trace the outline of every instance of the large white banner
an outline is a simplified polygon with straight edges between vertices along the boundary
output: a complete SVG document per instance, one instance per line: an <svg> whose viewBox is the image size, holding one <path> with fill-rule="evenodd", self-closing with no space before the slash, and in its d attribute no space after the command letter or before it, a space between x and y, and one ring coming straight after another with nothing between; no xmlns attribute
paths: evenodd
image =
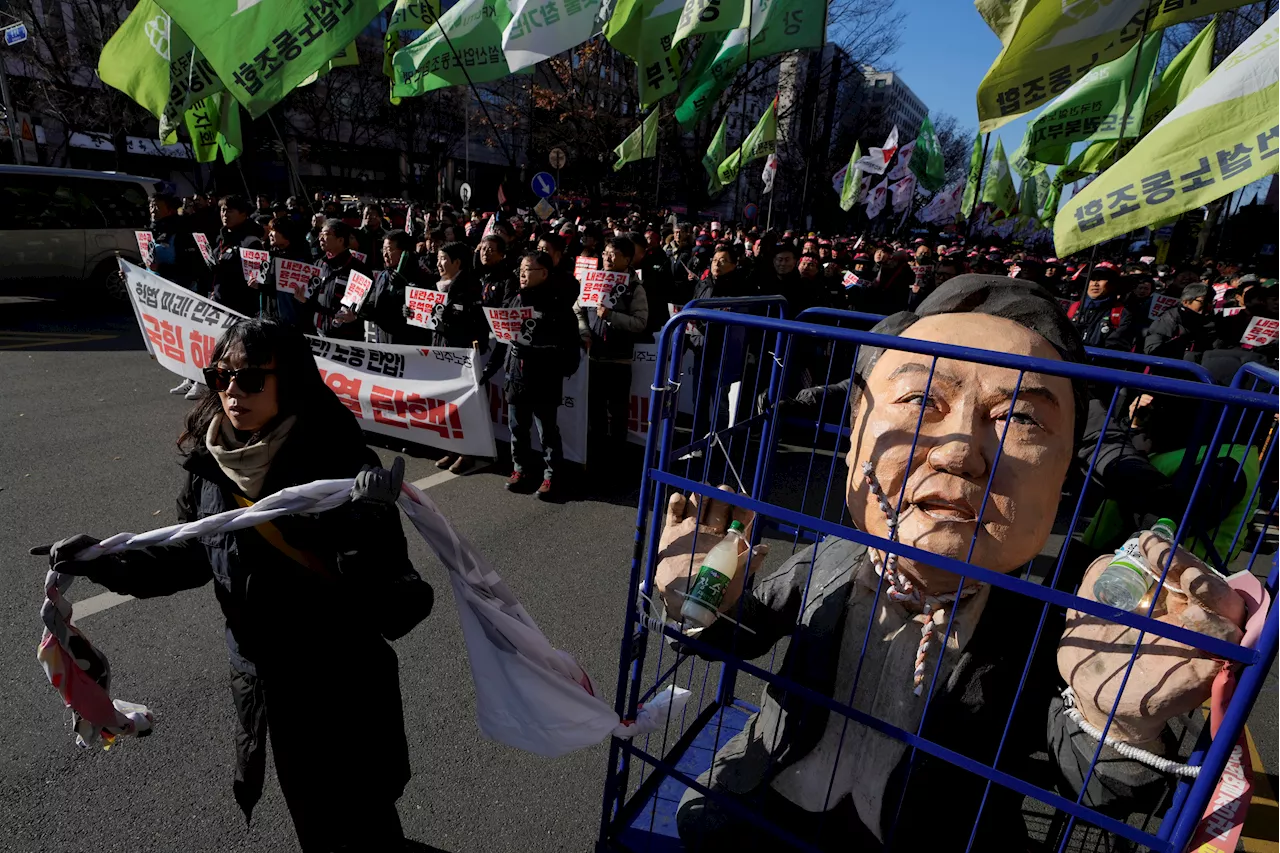
<svg viewBox="0 0 1280 853"><path fill-rule="evenodd" d="M423 348L338 341L308 337L324 382L359 419L364 430L467 455L494 457L496 450L485 397L478 386L480 366L474 350L454 348ZM132 303L149 352L165 368L186 378L203 381L202 369L206 367L220 333L243 317L141 268L121 260Z"/></svg>
<svg viewBox="0 0 1280 853"><path fill-rule="evenodd" d="M578 369L572 376L564 379L561 405L557 414L557 426L561 435L563 456L565 460L582 464L587 462L588 406L588 361L584 353L581 357ZM500 367L491 382L488 393L489 415L494 436L501 441L510 441L507 404L503 390L505 371ZM536 425L531 425L530 438L532 449L541 454L542 447L538 437Z"/></svg>

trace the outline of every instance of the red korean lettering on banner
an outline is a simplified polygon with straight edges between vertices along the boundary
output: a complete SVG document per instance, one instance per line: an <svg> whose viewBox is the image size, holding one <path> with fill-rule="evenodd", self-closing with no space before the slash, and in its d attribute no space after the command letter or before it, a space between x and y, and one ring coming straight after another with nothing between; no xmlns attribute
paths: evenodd
<svg viewBox="0 0 1280 853"><path fill-rule="evenodd" d="M1243 732L1231 753L1195 834L1188 849L1192 853L1233 853L1241 836L1246 815L1252 798L1251 763L1245 740L1246 736Z"/></svg>
<svg viewBox="0 0 1280 853"><path fill-rule="evenodd" d="M1160 294L1154 294L1151 299L1151 303L1149 311L1149 319L1153 320L1157 318L1166 311L1172 308L1178 304L1178 299Z"/></svg>
<svg viewBox="0 0 1280 853"><path fill-rule="evenodd" d="M207 266L212 267L216 265L217 260L213 249L206 234L199 232L194 232L193 236L201 254Z"/></svg>
<svg viewBox="0 0 1280 853"><path fill-rule="evenodd" d="M444 305L447 299L447 294L425 288L409 287L405 289L406 305L413 314L406 321L411 325L418 326L422 328L433 329L437 328Z"/></svg>
<svg viewBox="0 0 1280 853"><path fill-rule="evenodd" d="M142 314L142 318L146 327L146 334L154 349L158 350L165 358L185 364L186 362L181 327L167 321L158 320L150 315Z"/></svg>
<svg viewBox="0 0 1280 853"><path fill-rule="evenodd" d="M363 411L360 399L361 380L343 375L335 371L326 371L321 368L320 373L325 383L339 398L341 402L359 418L364 418Z"/></svg>
<svg viewBox="0 0 1280 853"><path fill-rule="evenodd" d="M320 268L315 265L299 261L281 258L275 258L276 286L277 290L292 294L303 293L309 293L318 282L320 277Z"/></svg>
<svg viewBox="0 0 1280 853"><path fill-rule="evenodd" d="M1265 346L1275 341L1280 333L1280 320L1258 317L1254 317L1250 322L1241 340L1241 344L1253 348Z"/></svg>
<svg viewBox="0 0 1280 853"><path fill-rule="evenodd" d="M154 238L151 231L135 231L135 235L140 254L144 265L149 269L153 267L155 259Z"/></svg>
<svg viewBox="0 0 1280 853"><path fill-rule="evenodd" d="M267 277L267 273L270 268L271 258L268 251L255 249L241 248L240 252L242 273L247 283L264 283Z"/></svg>
<svg viewBox="0 0 1280 853"><path fill-rule="evenodd" d="M596 307L602 305L607 308L611 308L624 296L629 285L629 274L624 272L615 272L604 270L595 270L586 274L581 283L580 302L585 307Z"/></svg>
<svg viewBox="0 0 1280 853"><path fill-rule="evenodd" d="M191 362L193 366L202 369L209 366L216 342L215 338L204 334L198 330L193 330L189 336Z"/></svg>
<svg viewBox="0 0 1280 853"><path fill-rule="evenodd" d="M533 308L523 307L510 309L498 308L485 308L486 318L498 341L504 343L528 343L531 330L527 324L537 320L538 314Z"/></svg>
<svg viewBox="0 0 1280 853"><path fill-rule="evenodd" d="M574 272L574 276L579 282L583 281L585 276L589 273L597 270L599 265L599 258L580 256L575 259Z"/></svg>
<svg viewBox="0 0 1280 853"><path fill-rule="evenodd" d="M340 303L356 310L363 303L372 285L372 281L368 276L353 270L349 274L347 286Z"/></svg>

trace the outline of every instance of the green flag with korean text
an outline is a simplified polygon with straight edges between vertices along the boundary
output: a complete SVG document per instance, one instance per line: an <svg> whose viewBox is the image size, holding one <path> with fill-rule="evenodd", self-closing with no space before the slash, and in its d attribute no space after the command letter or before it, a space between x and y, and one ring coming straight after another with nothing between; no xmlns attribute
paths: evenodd
<svg viewBox="0 0 1280 853"><path fill-rule="evenodd" d="M981 201L990 205L996 210L1007 216L1016 209L1018 196L1001 140L998 136L982 187Z"/></svg>
<svg viewBox="0 0 1280 853"><path fill-rule="evenodd" d="M239 156L243 148L239 117L240 105L226 92L203 99L184 114L184 123L190 136L194 155L197 162L205 163L214 162L220 150L225 162L229 164Z"/></svg>
<svg viewBox="0 0 1280 853"><path fill-rule="evenodd" d="M1117 60L1096 66L1044 109L1027 127L1022 146L1026 157L1032 161L1061 165L1067 162L1070 145L1122 138L1122 133L1129 137L1138 137L1163 34L1158 32L1148 36ZM1135 84L1130 92L1130 80Z"/></svg>
<svg viewBox="0 0 1280 853"><path fill-rule="evenodd" d="M1057 213L1060 202L1061 191L1064 184L1059 172L1050 183L1042 208L1038 213L1038 219L1043 228L1052 228L1054 219Z"/></svg>
<svg viewBox="0 0 1280 853"><path fill-rule="evenodd" d="M101 81L126 94L160 121L160 139L171 142L185 112L194 104L224 88L212 68L180 27L176 26L167 12L151 0L141 0L108 41L100 56L97 71Z"/></svg>
<svg viewBox="0 0 1280 853"><path fill-rule="evenodd" d="M778 100L776 96L759 121L737 150L726 158L718 167L717 174L721 186L728 186L735 181L743 165L756 159L764 158L776 152L777 122L776 112Z"/></svg>
<svg viewBox="0 0 1280 853"><path fill-rule="evenodd" d="M620 170L628 163L657 156L658 128L658 119L660 111L655 109L643 122L614 149L615 153L619 159L614 165L614 171Z"/></svg>
<svg viewBox="0 0 1280 853"><path fill-rule="evenodd" d="M863 155L859 142L855 142L855 147L845 171L842 186L839 204L840 208L846 212L852 209L856 203L861 189L862 177L862 172L856 165Z"/></svg>
<svg viewBox="0 0 1280 853"><path fill-rule="evenodd" d="M203 54L226 87L254 118L259 117L350 43L392 0L349 0L329 3L312 0L156 0Z"/></svg>
<svg viewBox="0 0 1280 853"><path fill-rule="evenodd" d="M707 151L702 158L702 163L709 176L708 194L714 194L721 189L718 176L718 167L727 155L727 144L728 114L723 117Z"/></svg>
<svg viewBox="0 0 1280 853"><path fill-rule="evenodd" d="M1238 0L1199 0L1195 2L1164 2L1160 0L1015 0L984 0L984 5L997 9L994 14L988 13L987 20L1000 37L1004 46L978 87L977 98L980 132L987 133L1060 95L1095 66L1119 58L1131 48L1142 33L1144 19L1149 33L1245 4Z"/></svg>
<svg viewBox="0 0 1280 853"><path fill-rule="evenodd" d="M1273 15L1123 157L1063 205L1054 222L1054 241L1061 257L1204 205L1275 171L1280 160L1280 116L1277 111L1280 69L1275 58L1280 45L1277 15Z"/></svg>
<svg viewBox="0 0 1280 853"><path fill-rule="evenodd" d="M619 0L610 18L604 23L603 34L614 48L636 62L641 108L647 108L678 89L681 62L679 50L673 49L673 35L684 5L682 0Z"/></svg>
<svg viewBox="0 0 1280 853"><path fill-rule="evenodd" d="M943 187L945 180L945 167L939 139L930 119L926 114L921 124L915 142L915 148L909 164L910 171L917 177L919 185L930 192L935 192Z"/></svg>
<svg viewBox="0 0 1280 853"><path fill-rule="evenodd" d="M441 15L438 24L429 27L419 38L397 52L392 60L394 72L392 94L396 97L414 96L450 86L467 84L469 75L472 83L491 82L511 74L502 45L503 26L510 21L504 0L500 4L506 19L500 16L494 0L461 0Z"/></svg>
<svg viewBox="0 0 1280 853"><path fill-rule="evenodd" d="M979 181L981 177L983 168L983 138L980 132L976 137L973 145L966 183L961 204L961 213L967 219L971 214L977 200L976 195Z"/></svg>

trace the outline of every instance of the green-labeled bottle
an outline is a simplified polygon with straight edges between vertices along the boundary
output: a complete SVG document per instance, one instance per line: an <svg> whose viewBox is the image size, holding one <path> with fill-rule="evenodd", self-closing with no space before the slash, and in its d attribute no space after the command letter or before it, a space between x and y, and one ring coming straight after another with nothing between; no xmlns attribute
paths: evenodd
<svg viewBox="0 0 1280 853"><path fill-rule="evenodd" d="M686 596L681 612L684 619L706 628L714 622L726 591L737 573L738 565L739 544L743 537L743 524L738 521L732 521L725 538L711 549L699 570L690 592Z"/></svg>

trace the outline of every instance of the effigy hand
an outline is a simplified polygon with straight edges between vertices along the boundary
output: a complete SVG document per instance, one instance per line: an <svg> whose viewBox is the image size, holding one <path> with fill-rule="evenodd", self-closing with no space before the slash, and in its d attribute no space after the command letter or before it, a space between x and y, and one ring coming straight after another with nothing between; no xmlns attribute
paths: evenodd
<svg viewBox="0 0 1280 853"><path fill-rule="evenodd" d="M1148 633L1144 635L1108 735L1136 746L1155 741L1169 718L1191 711L1209 698L1213 680L1224 664L1198 649ZM1140 631L1070 609L1057 655L1059 672L1075 692L1078 709L1088 722L1101 730L1110 714ZM1179 546L1152 614L1159 621L1239 644L1246 615L1244 600L1194 555ZM1159 575L1169 555L1170 543L1149 532L1141 535L1139 545L1148 563ZM1093 585L1112 559L1110 554L1098 558L1087 570L1078 595L1095 601ZM1155 584L1135 611L1146 615Z"/></svg>
<svg viewBox="0 0 1280 853"><path fill-rule="evenodd" d="M757 545L753 552L749 545L755 513L712 499L703 499L697 494L688 497L676 492L670 496L660 541L654 582L669 615L677 619L684 599L709 551L725 538L730 522L736 520L743 524L743 539L739 547L738 570L726 591L720 608L722 612L729 610L741 595L747 576L757 571L768 552L768 544ZM734 489L722 484L719 489L732 493Z"/></svg>

